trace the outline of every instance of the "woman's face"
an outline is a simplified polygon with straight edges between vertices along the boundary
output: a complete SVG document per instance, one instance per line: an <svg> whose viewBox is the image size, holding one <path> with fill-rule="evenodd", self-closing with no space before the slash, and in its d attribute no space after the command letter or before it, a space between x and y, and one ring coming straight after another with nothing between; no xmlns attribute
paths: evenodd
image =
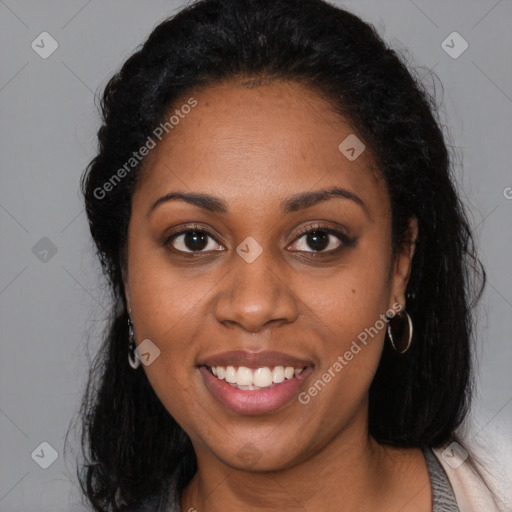
<svg viewBox="0 0 512 512"><path fill-rule="evenodd" d="M192 439L198 458L241 468L281 469L307 459L338 439L361 439L367 435L368 390L379 362L385 336L384 314L405 304L404 292L410 268L411 250L404 251L392 262L390 201L384 183L377 178L369 148L362 151L351 126L331 110L329 104L304 87L294 83L277 83L250 88L232 82L189 95L197 101L150 154L146 171L133 197L125 285L137 342L149 339L149 353L157 346L161 353L143 368L161 402ZM193 194L189 201L178 198L157 201L170 193ZM295 378L295 372L285 368L305 369ZM337 193L318 193L338 189Z"/></svg>

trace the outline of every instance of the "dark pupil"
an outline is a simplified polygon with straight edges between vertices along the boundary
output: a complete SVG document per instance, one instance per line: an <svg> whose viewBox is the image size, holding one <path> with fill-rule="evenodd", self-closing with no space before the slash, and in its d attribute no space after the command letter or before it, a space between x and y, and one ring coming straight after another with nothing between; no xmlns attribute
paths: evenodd
<svg viewBox="0 0 512 512"><path fill-rule="evenodd" d="M321 251L327 247L329 243L329 234L325 231L320 230L316 230L307 234L307 242L310 248Z"/></svg>
<svg viewBox="0 0 512 512"><path fill-rule="evenodd" d="M192 231L185 234L184 242L187 248L191 250L200 250L204 249L207 245L207 235L204 233Z"/></svg>

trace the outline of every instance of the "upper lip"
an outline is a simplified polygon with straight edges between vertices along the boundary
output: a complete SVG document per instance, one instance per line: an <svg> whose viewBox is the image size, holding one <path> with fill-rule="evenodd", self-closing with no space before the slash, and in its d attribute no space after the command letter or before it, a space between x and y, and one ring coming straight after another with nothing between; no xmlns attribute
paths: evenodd
<svg viewBox="0 0 512 512"><path fill-rule="evenodd" d="M205 365L210 367L219 366L243 366L251 368L282 366L291 366L295 368L303 368L312 365L312 362L306 359L275 351L268 351L252 352L244 350L236 350L216 354L205 358L199 362L199 366Z"/></svg>

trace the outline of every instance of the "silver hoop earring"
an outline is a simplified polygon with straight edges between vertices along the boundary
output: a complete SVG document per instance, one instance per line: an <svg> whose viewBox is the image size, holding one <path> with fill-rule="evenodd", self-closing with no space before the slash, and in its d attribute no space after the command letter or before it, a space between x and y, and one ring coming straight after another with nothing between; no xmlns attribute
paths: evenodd
<svg viewBox="0 0 512 512"><path fill-rule="evenodd" d="M130 318L128 318L128 333L129 341L128 360L130 367L135 370L139 367L141 363L140 359L136 357L136 346L133 325Z"/></svg>
<svg viewBox="0 0 512 512"><path fill-rule="evenodd" d="M413 326L411 318L407 312L403 311L402 313L388 319L387 333L392 346L395 351L401 354L405 353L410 347L413 334ZM395 336L393 336L393 329L395 329ZM392 321L395 324L392 326ZM405 344L404 348L401 347Z"/></svg>

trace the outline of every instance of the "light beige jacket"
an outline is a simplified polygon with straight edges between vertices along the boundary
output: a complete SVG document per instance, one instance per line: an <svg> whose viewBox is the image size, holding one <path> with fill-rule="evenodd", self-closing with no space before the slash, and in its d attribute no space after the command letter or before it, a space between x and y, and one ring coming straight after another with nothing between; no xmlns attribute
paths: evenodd
<svg viewBox="0 0 512 512"><path fill-rule="evenodd" d="M499 478L491 478L489 484L492 488L492 493L484 482L471 466L468 462L464 462L459 466L454 469L442 456L445 447L433 448L433 451L438 458L446 473L451 483L460 512L512 512L512 479L508 480L510 475L499 475ZM493 498L493 493L498 499L498 504Z"/></svg>

